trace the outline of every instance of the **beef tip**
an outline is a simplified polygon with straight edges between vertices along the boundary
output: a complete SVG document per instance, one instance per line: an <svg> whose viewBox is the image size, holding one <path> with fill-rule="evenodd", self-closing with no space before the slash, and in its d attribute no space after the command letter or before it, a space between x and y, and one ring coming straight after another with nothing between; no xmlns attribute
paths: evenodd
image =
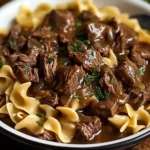
<svg viewBox="0 0 150 150"><path fill-rule="evenodd" d="M28 82L39 82L38 69L36 68L32 68L29 66L26 65L22 66L17 66L17 68L16 73L15 73L18 78L18 79L21 83Z"/></svg>
<svg viewBox="0 0 150 150"><path fill-rule="evenodd" d="M14 53L8 56L10 57L8 58L11 64L13 64L18 60L19 56L20 53L16 52Z"/></svg>
<svg viewBox="0 0 150 150"><path fill-rule="evenodd" d="M0 45L0 55L7 56L8 57L10 53L8 48L6 46Z"/></svg>
<svg viewBox="0 0 150 150"><path fill-rule="evenodd" d="M33 37L41 38L41 43L44 45L46 53L47 52L52 52L56 51L56 50L58 46L58 35L57 33L50 30L50 27L43 27L38 29L34 32L33 33Z"/></svg>
<svg viewBox="0 0 150 150"><path fill-rule="evenodd" d="M92 48L88 48L83 44L76 40L76 41L68 46L69 54L69 55L77 64L82 65L83 68L88 71L92 71L94 69L99 72L100 70L101 65L103 64L101 55L100 54L100 53ZM75 44L79 46L81 48L76 50Z"/></svg>
<svg viewBox="0 0 150 150"><path fill-rule="evenodd" d="M121 95L122 93L122 86L120 82L118 81L113 73L110 68L106 67L103 67L102 71L101 69L101 74L102 76L100 80L99 81L101 89L105 89L105 92L117 95Z"/></svg>
<svg viewBox="0 0 150 150"><path fill-rule="evenodd" d="M148 100L149 96L147 91L143 90L136 89L132 89L129 93L129 99L128 103L132 105L131 106L137 110L140 106L144 105L147 100Z"/></svg>
<svg viewBox="0 0 150 150"><path fill-rule="evenodd" d="M19 51L23 48L26 43L26 38L23 36L10 35L8 42L8 46L14 51Z"/></svg>
<svg viewBox="0 0 150 150"><path fill-rule="evenodd" d="M91 12L86 10L83 10L81 14L81 20L83 20L83 22L100 22L100 19L95 15Z"/></svg>
<svg viewBox="0 0 150 150"><path fill-rule="evenodd" d="M135 45L130 52L130 56L129 54L131 60L139 67L142 68L146 66L146 60L143 58L142 57L140 53L138 52L139 50L138 51L139 47L140 46ZM142 51L141 49L140 51Z"/></svg>
<svg viewBox="0 0 150 150"><path fill-rule="evenodd" d="M100 51L101 55L106 56L108 55L110 49L112 49L114 44L115 36L115 32L112 27L111 27L108 25L100 23L90 23L87 28L88 32L88 38L92 44L92 45L96 50Z"/></svg>
<svg viewBox="0 0 150 150"><path fill-rule="evenodd" d="M116 74L119 79L127 86L132 87L137 87L141 82L140 72L136 65L134 63L128 59L124 60L126 61L122 61L122 62L118 68L116 70Z"/></svg>
<svg viewBox="0 0 150 150"><path fill-rule="evenodd" d="M37 138L50 141L55 141L56 139L55 134L52 132L45 130L44 131L42 134L37 135Z"/></svg>
<svg viewBox="0 0 150 150"><path fill-rule="evenodd" d="M46 104L53 107L58 104L58 97L57 93L54 92L50 90L42 90L36 95L36 99L38 99L39 100L41 104Z"/></svg>
<svg viewBox="0 0 150 150"><path fill-rule="evenodd" d="M73 35L74 27L75 23L73 15L70 11L66 10L53 10L50 14L50 21L52 24L52 25L55 29L56 30L59 32L60 41L64 43L66 43L71 39Z"/></svg>
<svg viewBox="0 0 150 150"><path fill-rule="evenodd" d="M61 94L73 94L77 89L79 84L80 84L78 80L79 77L84 79L85 73L82 68L83 67L80 67L76 65L72 66L61 66L58 71L57 74L57 80L56 91Z"/></svg>
<svg viewBox="0 0 150 150"><path fill-rule="evenodd" d="M56 74L57 60L57 55L56 55L49 53L41 53L40 56L40 60L42 70L43 68L44 73L44 77L45 81L49 84L53 81Z"/></svg>
<svg viewBox="0 0 150 150"><path fill-rule="evenodd" d="M118 110L118 106L119 106L117 102L118 101L107 100L105 101L100 101L96 103L92 103L90 107L91 111L92 114L97 116L100 117L106 118L114 116L114 114L116 114Z"/></svg>
<svg viewBox="0 0 150 150"><path fill-rule="evenodd" d="M78 140L85 141L90 140L94 135L95 134L101 130L101 123L100 118L99 118L95 116L86 116L80 113L79 116L80 117L80 121L77 123L76 130L75 138Z"/></svg>
<svg viewBox="0 0 150 150"><path fill-rule="evenodd" d="M117 32L116 37L116 45L114 49L115 53L119 54L124 53L124 50L127 49L129 50L133 48L133 47L137 42L138 38L138 34L132 29L126 25L124 24L118 24L118 31L120 32Z"/></svg>

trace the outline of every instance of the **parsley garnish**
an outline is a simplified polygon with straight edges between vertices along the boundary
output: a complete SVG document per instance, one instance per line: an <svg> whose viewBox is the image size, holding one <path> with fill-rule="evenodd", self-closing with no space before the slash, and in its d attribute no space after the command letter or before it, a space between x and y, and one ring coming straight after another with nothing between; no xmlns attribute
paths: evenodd
<svg viewBox="0 0 150 150"><path fill-rule="evenodd" d="M24 72L28 72L29 70L29 66L28 65L24 65Z"/></svg>
<svg viewBox="0 0 150 150"><path fill-rule="evenodd" d="M16 45L16 41L9 41L10 45L11 46L15 46Z"/></svg>
<svg viewBox="0 0 150 150"><path fill-rule="evenodd" d="M0 70L3 66L3 64L1 60L0 61Z"/></svg>
<svg viewBox="0 0 150 150"><path fill-rule="evenodd" d="M140 70L140 76L144 76L144 71L142 70Z"/></svg>
<svg viewBox="0 0 150 150"><path fill-rule="evenodd" d="M78 82L80 82L82 78L80 75L78 78Z"/></svg>
<svg viewBox="0 0 150 150"><path fill-rule="evenodd" d="M46 114L40 113L42 114L37 114L38 117L43 119L44 121L44 123L47 119L45 115Z"/></svg>
<svg viewBox="0 0 150 150"><path fill-rule="evenodd" d="M146 2L150 3L150 0L145 0Z"/></svg>
<svg viewBox="0 0 150 150"><path fill-rule="evenodd" d="M46 63L49 64L54 61L55 57L56 56L51 56L49 59L48 58Z"/></svg>
<svg viewBox="0 0 150 150"><path fill-rule="evenodd" d="M50 30L53 31L54 30L54 26L50 26Z"/></svg>
<svg viewBox="0 0 150 150"><path fill-rule="evenodd" d="M75 52L82 51L82 45L81 41L77 40L79 41L75 40L74 41L74 42L72 46L69 47Z"/></svg>
<svg viewBox="0 0 150 150"><path fill-rule="evenodd" d="M92 43L88 40L83 40L83 43L85 44L89 44Z"/></svg>
<svg viewBox="0 0 150 150"><path fill-rule="evenodd" d="M95 53L93 49L92 48L92 52L90 56L89 57L90 62L92 62L93 61L95 57Z"/></svg>
<svg viewBox="0 0 150 150"><path fill-rule="evenodd" d="M73 97L76 99L81 98L79 95L74 95Z"/></svg>
<svg viewBox="0 0 150 150"><path fill-rule="evenodd" d="M35 122L41 127L44 126L38 121Z"/></svg>
<svg viewBox="0 0 150 150"><path fill-rule="evenodd" d="M110 94L111 93L104 93L106 92L103 93L99 87L96 87L96 89L95 94L96 98L100 100L101 99L107 100L109 98Z"/></svg>
<svg viewBox="0 0 150 150"><path fill-rule="evenodd" d="M78 27L82 26L82 21L80 20L76 22L76 26L78 26Z"/></svg>

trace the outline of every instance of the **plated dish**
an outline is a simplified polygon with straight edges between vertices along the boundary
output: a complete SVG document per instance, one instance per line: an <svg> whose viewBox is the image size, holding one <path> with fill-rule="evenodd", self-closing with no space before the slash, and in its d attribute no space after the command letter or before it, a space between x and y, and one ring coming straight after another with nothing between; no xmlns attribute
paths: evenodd
<svg viewBox="0 0 150 150"><path fill-rule="evenodd" d="M129 15L120 13L119 9L115 7L107 7L99 9L90 1L83 2L76 0L74 2L67 4L60 5L55 8L45 4L41 4L33 13L29 8L22 6L18 14L12 23L9 33L5 30L1 30L1 45L0 54L1 52L0 87L1 96L0 105L0 116L2 121L16 129L22 132L36 137L41 139L66 143L99 143L122 138L135 133L150 126L149 103L149 64L150 36L147 31L143 30L135 19L129 19Z"/></svg>

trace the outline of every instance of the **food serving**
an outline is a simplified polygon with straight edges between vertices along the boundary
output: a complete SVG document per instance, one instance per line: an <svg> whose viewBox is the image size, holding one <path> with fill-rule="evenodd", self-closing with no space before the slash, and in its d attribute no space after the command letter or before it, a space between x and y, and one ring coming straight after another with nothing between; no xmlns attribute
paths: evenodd
<svg viewBox="0 0 150 150"><path fill-rule="evenodd" d="M150 37L149 33L141 28L136 19L130 19L130 15L120 12L118 8L111 6L98 9L90 0L84 1L74 0L72 3L60 5L54 8L46 4L41 4L34 12L25 6L22 6L17 16L12 22L10 30L0 29L0 120L19 131L36 137L45 140L67 143L99 143L122 138L138 132L150 126L150 80L149 78L150 66L149 62L150 58Z"/></svg>

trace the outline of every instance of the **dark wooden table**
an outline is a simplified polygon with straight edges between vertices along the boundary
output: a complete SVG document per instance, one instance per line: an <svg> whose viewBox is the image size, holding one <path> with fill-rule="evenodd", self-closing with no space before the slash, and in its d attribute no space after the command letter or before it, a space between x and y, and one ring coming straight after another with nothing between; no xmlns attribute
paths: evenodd
<svg viewBox="0 0 150 150"><path fill-rule="evenodd" d="M8 137L4 136L5 135L0 134L0 150L6 150L11 148L13 150L19 150L17 149L26 150L31 150L29 149L36 150L41 150L36 148L31 148L31 147L17 142ZM139 145L129 150L150 150L150 138L147 139ZM0 6L9 1L11 0L0 0Z"/></svg>

